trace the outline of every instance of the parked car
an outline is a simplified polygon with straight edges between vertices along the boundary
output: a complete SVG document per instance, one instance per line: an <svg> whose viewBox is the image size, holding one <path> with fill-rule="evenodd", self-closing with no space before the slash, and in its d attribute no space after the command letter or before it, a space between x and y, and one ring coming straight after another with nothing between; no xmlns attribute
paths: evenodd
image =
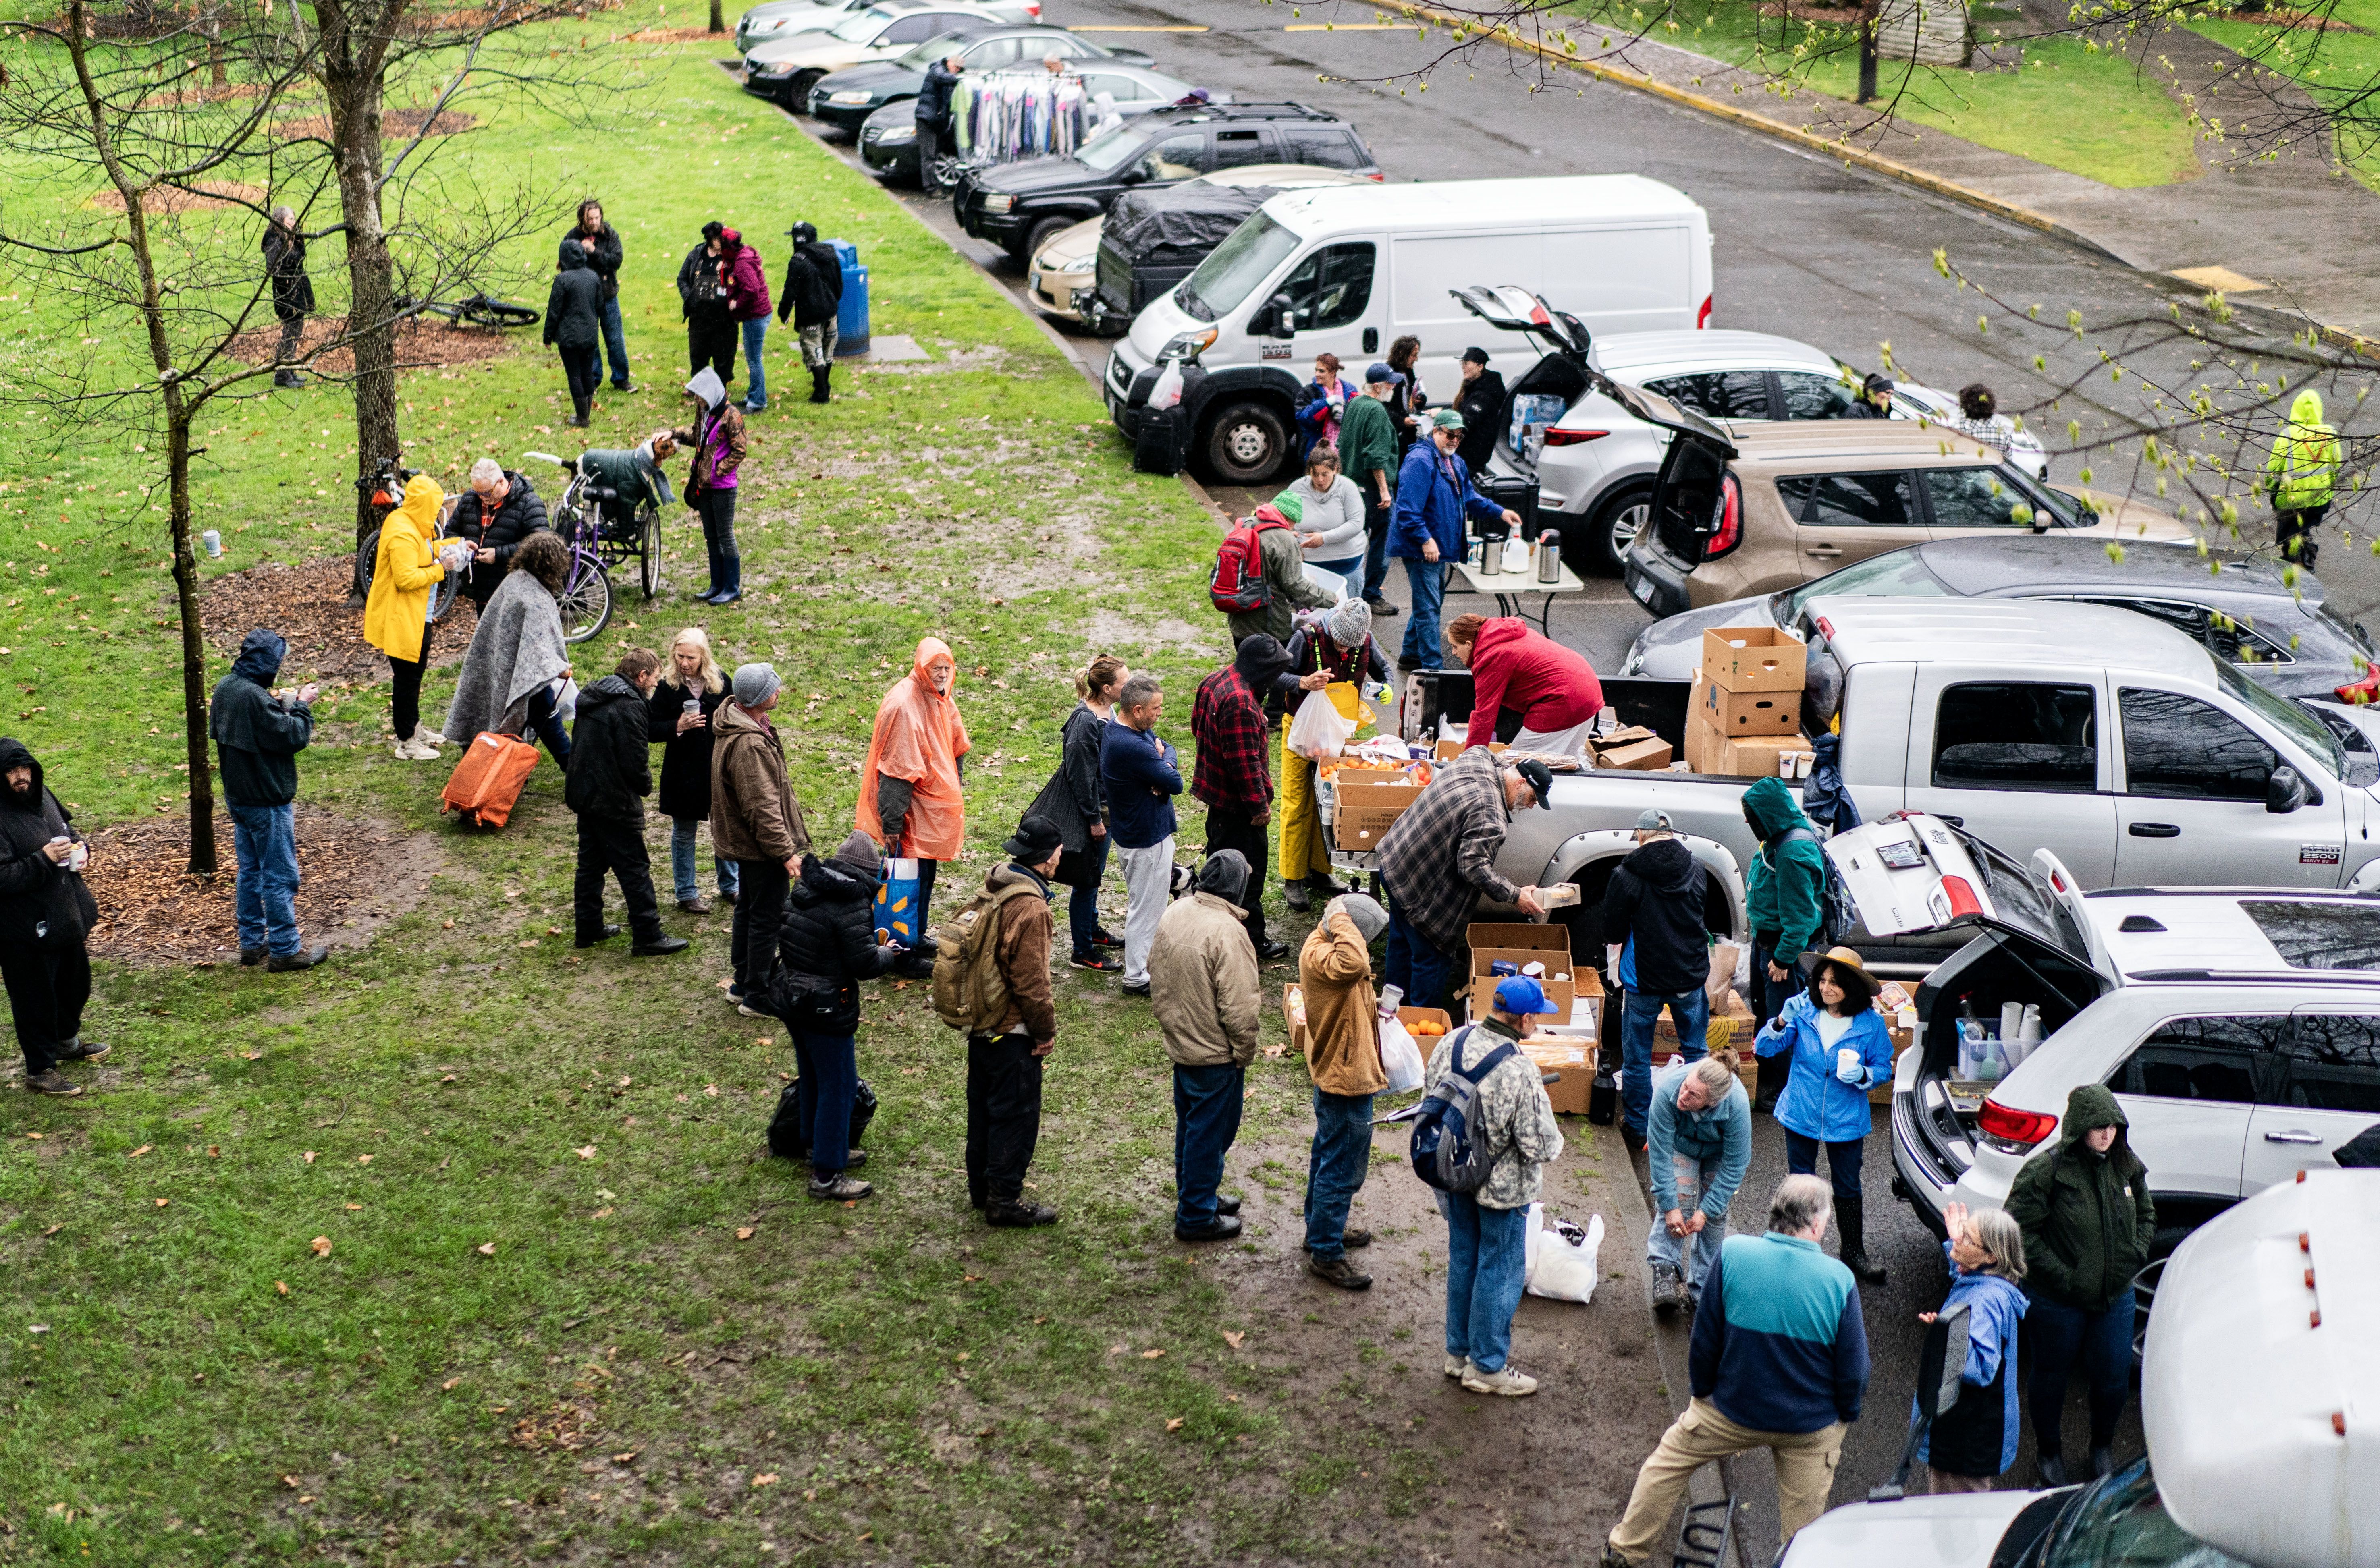
<svg viewBox="0 0 2380 1568"><path fill-rule="evenodd" d="M913 102L923 72L907 73L901 62L856 68L823 79L812 91L826 112L817 115L825 123L841 109L864 105L837 105L835 98L867 93L878 105L868 114L857 137L862 158L870 173L885 180L918 178ZM1172 103L1196 90L1192 85L1149 67L1117 59L1079 60L1075 67L1093 97L1104 96L1122 118L1128 120ZM989 52L996 41L983 38L973 46ZM1217 101L1230 102L1229 93L1216 94Z"/></svg>
<svg viewBox="0 0 2380 1568"><path fill-rule="evenodd" d="M2038 1491L2015 1490L1849 1503L1801 1530L1779 1558L1779 1568L2372 1568L2380 1562L2380 1490L2373 1488L2360 1415L2380 1398L2368 1329L2374 1286L2365 1262L2380 1247L2380 1174L2318 1168L2301 1180L2267 1188L2192 1235L2164 1266L2141 1356L2141 1398L2146 1454L2086 1485Z"/></svg>
<svg viewBox="0 0 2380 1568"><path fill-rule="evenodd" d="M801 34L757 45L745 57L745 90L798 113L808 102L811 87L825 75L872 61L892 59L958 28L1003 26L1013 19L990 6L966 0L880 0L863 9L847 12L836 25L821 32Z"/></svg>
<svg viewBox="0 0 2380 1568"><path fill-rule="evenodd" d="M762 43L827 30L840 24L852 12L866 10L881 0L774 0L746 12L739 20L735 38L738 54L747 54ZM1022 25L1039 22L1043 0L981 0L987 8Z"/></svg>
<svg viewBox="0 0 2380 1568"><path fill-rule="evenodd" d="M1680 435L1670 441L1649 508L1653 522L1637 532L1623 559L1623 579L1631 595L1658 617L1787 588L1899 547L1959 535L2058 534L2121 544L2195 544L2199 536L2190 525L2144 503L2095 491L2052 487L2022 471L2000 452L1939 428L1887 420L1736 423Z"/></svg>
<svg viewBox="0 0 2380 1568"><path fill-rule="evenodd" d="M1058 27L973 24L917 46L894 59L881 60L829 74L814 82L806 95L807 112L823 127L858 138L866 123L888 103L912 101L921 90L927 66L955 53L961 56L968 71L976 74L1038 63L1053 53L1081 66L1095 63L1149 67L1150 58L1138 50L1103 45ZM909 163L914 171L914 141Z"/></svg>
<svg viewBox="0 0 2380 1568"><path fill-rule="evenodd" d="M1523 397L1552 397L1564 410L1557 420L1502 418L1492 470L1534 477L1539 486L1538 517L1561 530L1566 561L1578 572L1616 571L1645 516L1667 436L1583 380L1557 356L1515 378L1507 409L1527 413ZM1753 332L1705 330L1607 333L1594 339L1589 363L1615 380L1654 392L1716 422L1835 420L1853 417L1862 377L1854 368L1822 350L1786 337ZM1891 394L1891 416L1937 424L1958 417L1955 396L1904 383ZM2047 456L2037 438L2004 420L2002 449L2014 465L2039 480L2047 478Z"/></svg>
<svg viewBox="0 0 2380 1568"><path fill-rule="evenodd" d="M1305 163L1374 175L1378 166L1354 127L1330 114L1293 103L1234 103L1161 107L1089 140L1071 156L1036 159L992 166L964 176L954 195L955 214L967 234L1006 248L1020 266L1062 229L1102 212L1124 190L1177 183L1221 169L1258 163Z"/></svg>
<svg viewBox="0 0 2380 1568"><path fill-rule="evenodd" d="M2172 624L2266 687L2288 695L2330 699L2340 686L2362 679L2376 654L2362 628L2326 606L2322 583L2301 568L2290 584L2277 564L2253 557L2143 549L2113 561L2096 538L2025 533L2010 537L1988 535L1944 538L1885 552L1796 586L1682 612L1649 625L1634 640L1619 672L1622 677L1688 681L1700 661L1704 632L1711 627L1796 626L1805 604L1819 597L1962 597L2073 600L2130 609Z"/></svg>
<svg viewBox="0 0 2380 1568"><path fill-rule="evenodd" d="M1089 289L1096 283L1099 245L1106 224L1104 215L1089 218L1062 230L1039 247L1028 260L1027 288L1034 305L1044 313L1062 320L1080 320L1082 316L1072 299L1075 289ZM1224 169L1183 183L1184 187L1202 185L1295 189L1377 181L1380 176L1310 164L1275 163Z"/></svg>

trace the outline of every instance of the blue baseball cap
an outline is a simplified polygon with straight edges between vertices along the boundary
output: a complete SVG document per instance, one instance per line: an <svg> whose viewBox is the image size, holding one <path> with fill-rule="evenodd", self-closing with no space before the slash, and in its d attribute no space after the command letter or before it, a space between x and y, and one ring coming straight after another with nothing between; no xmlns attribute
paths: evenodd
<svg viewBox="0 0 2380 1568"><path fill-rule="evenodd" d="M1495 990L1495 1005L1500 1010L1514 1015L1549 1013L1552 1009L1539 983L1533 977L1517 976L1503 980Z"/></svg>
<svg viewBox="0 0 2380 1568"><path fill-rule="evenodd" d="M1366 383L1403 384L1407 378L1384 362L1375 362L1366 371Z"/></svg>

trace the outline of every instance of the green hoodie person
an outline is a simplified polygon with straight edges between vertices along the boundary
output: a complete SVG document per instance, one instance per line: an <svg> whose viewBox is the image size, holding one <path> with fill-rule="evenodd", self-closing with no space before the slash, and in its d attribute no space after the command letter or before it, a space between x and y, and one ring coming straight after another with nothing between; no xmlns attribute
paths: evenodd
<svg viewBox="0 0 2380 1568"><path fill-rule="evenodd" d="M2306 389L2294 399L2289 421L2276 440L2265 467L2265 485L2277 512L2302 512L2328 505L2342 455L2336 429L2324 421L2324 406L2318 392Z"/></svg>
<svg viewBox="0 0 2380 1568"><path fill-rule="evenodd" d="M2126 1290L2147 1261L2155 1228L2155 1212L2144 1165L2128 1145L2128 1121L2111 1091L2102 1085L2086 1084L2071 1090L2056 1148L2036 1154L2019 1171L2006 1206L2023 1232L2028 1290L2057 1303L2092 1312L2106 1310ZM2085 1134L2108 1126L2118 1129L2114 1141L2104 1153L2090 1148Z"/></svg>
<svg viewBox="0 0 2380 1568"><path fill-rule="evenodd" d="M1826 863L1817 835L1784 781L1767 777L1748 787L1742 800L1744 816L1762 844L1750 864L1747 878L1747 912L1754 937L1768 948L1777 963L1789 969L1803 953L1816 946L1822 926Z"/></svg>

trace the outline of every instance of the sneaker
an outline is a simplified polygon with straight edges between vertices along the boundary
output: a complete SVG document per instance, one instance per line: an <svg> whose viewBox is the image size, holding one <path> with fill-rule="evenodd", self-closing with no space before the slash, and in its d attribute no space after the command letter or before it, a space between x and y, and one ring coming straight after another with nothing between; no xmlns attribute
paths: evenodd
<svg viewBox="0 0 2380 1568"><path fill-rule="evenodd" d="M25 1080L26 1089L30 1092L64 1097L75 1097L84 1093L83 1089L53 1067L38 1073L28 1075Z"/></svg>
<svg viewBox="0 0 2380 1568"><path fill-rule="evenodd" d="M79 1037L57 1049L56 1055L60 1061L96 1061L109 1055L112 1048L107 1043L83 1041Z"/></svg>
<svg viewBox="0 0 2380 1568"><path fill-rule="evenodd" d="M1360 1271L1343 1256L1326 1260L1318 1260L1308 1254L1305 1265L1306 1271L1322 1281L1343 1290L1360 1291L1368 1289L1372 1283L1371 1276Z"/></svg>
<svg viewBox="0 0 2380 1568"><path fill-rule="evenodd" d="M413 739L417 742L425 742L434 747L446 743L446 739L442 732L424 726L417 726Z"/></svg>
<svg viewBox="0 0 2380 1568"><path fill-rule="evenodd" d="M631 956L635 958L667 956L686 950L692 945L686 938L674 935L664 935L653 941L635 943L631 947Z"/></svg>
<svg viewBox="0 0 2380 1568"><path fill-rule="evenodd" d="M697 915L706 915L710 912L712 906L706 900L698 897L678 899L676 908L683 912Z"/></svg>
<svg viewBox="0 0 2380 1568"><path fill-rule="evenodd" d="M1401 614L1399 607L1384 597L1366 597L1364 601L1369 609L1375 618L1385 616L1391 617Z"/></svg>
<svg viewBox="0 0 2380 1568"><path fill-rule="evenodd" d="M1219 1215L1204 1226L1188 1227L1176 1224L1173 1233L1178 1241L1189 1243L1226 1240L1241 1236L1244 1223L1237 1217Z"/></svg>
<svg viewBox="0 0 2380 1568"><path fill-rule="evenodd" d="M1479 1371L1475 1367L1467 1367L1462 1380L1462 1387L1470 1392L1511 1397L1520 1397L1533 1394L1538 1387L1538 1380L1516 1370L1508 1363L1502 1369L1492 1373Z"/></svg>
<svg viewBox="0 0 2380 1568"><path fill-rule="evenodd" d="M1123 939L1107 931L1102 927L1096 932L1092 945L1098 948L1111 950L1121 950L1125 945Z"/></svg>
<svg viewBox="0 0 2380 1568"><path fill-rule="evenodd" d="M1053 1224L1059 1218L1057 1211L1049 1206L1020 1201L991 1200L985 1204L986 1222L996 1227L1026 1228Z"/></svg>
<svg viewBox="0 0 2380 1568"><path fill-rule="evenodd" d="M1077 953L1072 956L1070 961L1075 968L1099 972L1122 972L1123 967L1121 962L1094 951L1089 953Z"/></svg>
<svg viewBox="0 0 2380 1568"><path fill-rule="evenodd" d="M273 954L266 959L265 968L272 972L284 972L311 969L326 961L329 953L326 946L319 946L310 949L303 949L286 954Z"/></svg>
<svg viewBox="0 0 2380 1568"><path fill-rule="evenodd" d="M621 934L622 926L608 923L601 926L599 934L592 935L580 935L576 939L575 946L580 948L589 947L601 942L610 940Z"/></svg>
<svg viewBox="0 0 2380 1568"><path fill-rule="evenodd" d="M872 1192L872 1184L839 1174L832 1177L822 1180L814 1176L808 1184L809 1197L821 1200L850 1201L869 1196Z"/></svg>
<svg viewBox="0 0 2380 1568"><path fill-rule="evenodd" d="M632 381L615 381L611 384L614 392L624 394L636 394L639 390Z"/></svg>
<svg viewBox="0 0 2380 1568"><path fill-rule="evenodd" d="M739 590L735 590L715 596L709 602L715 607L721 607L739 602L743 596Z"/></svg>
<svg viewBox="0 0 2380 1568"><path fill-rule="evenodd" d="M761 1019L774 1019L778 1016L764 1007L756 1007L750 999L747 998L737 1001L736 1009L740 1015L749 1018Z"/></svg>
<svg viewBox="0 0 2380 1568"><path fill-rule="evenodd" d="M397 760L419 761L433 761L439 759L440 754L437 748L417 740L397 742L393 748L393 754Z"/></svg>
<svg viewBox="0 0 2380 1568"><path fill-rule="evenodd" d="M1657 1262L1653 1265L1652 1303L1656 1314L1665 1320L1673 1317L1685 1303L1686 1292L1682 1272L1676 1265L1666 1262Z"/></svg>
<svg viewBox="0 0 2380 1568"><path fill-rule="evenodd" d="M1126 982L1122 984L1121 989L1123 995L1143 999L1148 998L1151 994L1150 985L1146 982L1137 983Z"/></svg>
<svg viewBox="0 0 2380 1568"><path fill-rule="evenodd" d="M1443 1370L1446 1378L1457 1380L1463 1378L1470 1369L1467 1357L1450 1353L1445 1356Z"/></svg>

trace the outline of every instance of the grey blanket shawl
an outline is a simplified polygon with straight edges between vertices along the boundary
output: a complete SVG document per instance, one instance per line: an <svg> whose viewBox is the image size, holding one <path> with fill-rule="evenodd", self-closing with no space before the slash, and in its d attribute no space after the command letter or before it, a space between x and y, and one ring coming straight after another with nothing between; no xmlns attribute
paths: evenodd
<svg viewBox="0 0 2380 1568"><path fill-rule="evenodd" d="M532 574L516 570L507 575L480 616L463 663L443 730L449 741L467 745L482 730L518 734L525 726L528 698L533 692L563 676L569 661L556 600Z"/></svg>

